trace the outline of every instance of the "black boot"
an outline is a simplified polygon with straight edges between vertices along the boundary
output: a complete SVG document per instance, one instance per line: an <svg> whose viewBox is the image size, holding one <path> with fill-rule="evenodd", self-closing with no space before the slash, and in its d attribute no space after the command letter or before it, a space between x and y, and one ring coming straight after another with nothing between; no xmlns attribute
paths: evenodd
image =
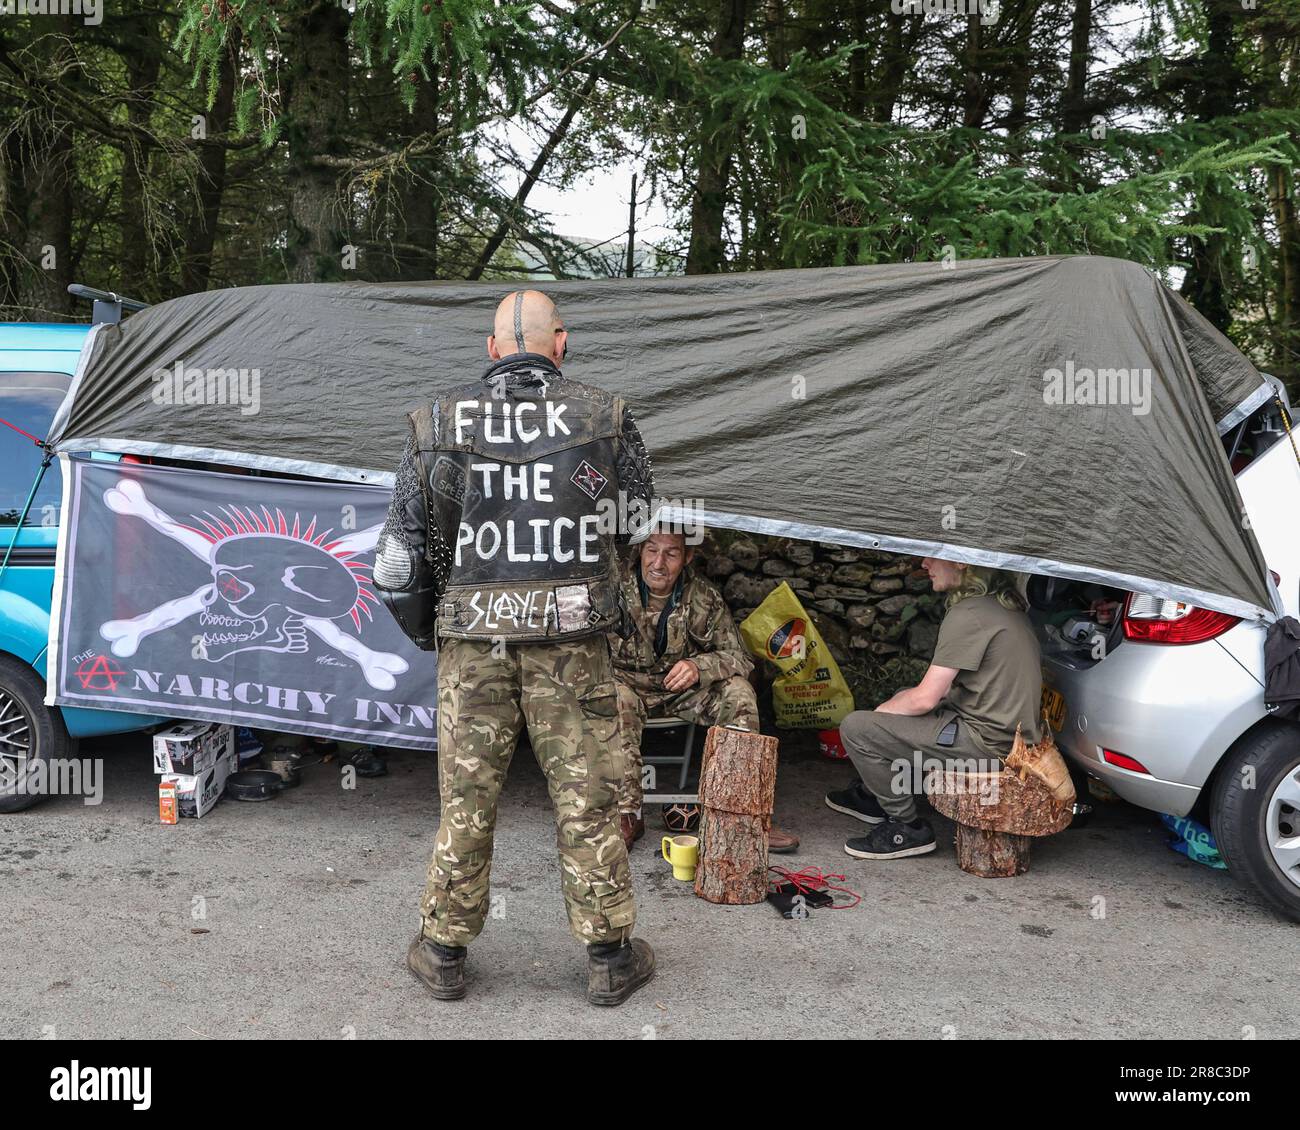
<svg viewBox="0 0 1300 1130"><path fill-rule="evenodd" d="M372 778L386 775L388 771L387 763L385 759L379 755L375 746L369 746L343 756L343 763L350 765L356 770L357 776L364 778Z"/></svg>
<svg viewBox="0 0 1300 1130"><path fill-rule="evenodd" d="M594 944L588 946L589 968L589 984L587 996L590 1003L601 1006L615 1006L621 1004L634 992L652 979L655 969L655 957L651 946L642 939L636 938L624 943Z"/></svg>
<svg viewBox="0 0 1300 1130"><path fill-rule="evenodd" d="M426 938L421 934L416 937L408 949L407 964L412 973L428 987L435 997L441 1000L455 1000L466 996L464 973L466 947L446 946Z"/></svg>

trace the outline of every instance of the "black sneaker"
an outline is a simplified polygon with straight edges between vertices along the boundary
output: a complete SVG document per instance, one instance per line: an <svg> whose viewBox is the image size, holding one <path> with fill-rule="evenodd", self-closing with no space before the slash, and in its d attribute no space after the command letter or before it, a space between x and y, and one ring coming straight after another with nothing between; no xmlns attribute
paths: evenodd
<svg viewBox="0 0 1300 1130"><path fill-rule="evenodd" d="M933 830L928 821L918 820L919 828L905 822L890 819L875 827L867 836L852 838L845 843L845 853L858 859L892 859L923 855L934 851L937 845Z"/></svg>
<svg viewBox="0 0 1300 1130"><path fill-rule="evenodd" d="M867 824L879 824L885 820L885 813L875 798L860 781L855 781L848 789L829 792L825 796L825 803L831 809L851 816Z"/></svg>

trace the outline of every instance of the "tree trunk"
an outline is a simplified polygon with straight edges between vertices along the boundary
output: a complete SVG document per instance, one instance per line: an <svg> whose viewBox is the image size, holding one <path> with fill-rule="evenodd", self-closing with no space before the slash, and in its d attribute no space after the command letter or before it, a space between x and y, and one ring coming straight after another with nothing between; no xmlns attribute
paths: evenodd
<svg viewBox="0 0 1300 1130"><path fill-rule="evenodd" d="M1273 165L1268 170L1270 203L1278 233L1278 260L1275 332L1271 372L1285 383L1289 390L1293 390L1297 373L1297 359L1300 355L1300 229L1294 197L1294 178L1286 165Z"/></svg>
<svg viewBox="0 0 1300 1130"><path fill-rule="evenodd" d="M1237 92L1246 85L1235 61L1236 49L1234 22L1239 11L1232 0L1204 0L1207 26L1207 50L1198 63L1191 102L1194 118L1201 122L1210 123L1235 112ZM1235 274L1236 266L1227 262L1234 252L1221 232L1190 240L1190 264L1179 291L1220 331L1227 332L1232 319L1224 279ZM1194 221L1215 213L1213 197L1217 190L1206 183L1201 188L1195 211L1190 218Z"/></svg>
<svg viewBox="0 0 1300 1130"><path fill-rule="evenodd" d="M442 146L410 156L389 174L366 181L365 191L358 193L357 239L351 241L365 248L364 260L357 265L356 277L374 281L434 279L438 277L440 196L448 191L447 156ZM363 113L352 127L361 138L381 138L386 148L400 152L419 137L437 132L440 112L440 73L432 68L429 79L417 74L413 102L409 110L402 97L403 91L386 69L380 68L355 78L354 96ZM382 50L377 33L375 42L360 47Z"/></svg>
<svg viewBox="0 0 1300 1130"><path fill-rule="evenodd" d="M1033 70L1031 50L1033 28L1039 5L1039 0L1018 0L1015 8L1012 40L1006 56L1007 83L1010 105L1005 121L1005 126L1009 133L1015 134L1024 129L1028 119L1028 96Z"/></svg>
<svg viewBox="0 0 1300 1130"><path fill-rule="evenodd" d="M1069 826L1073 818L1073 806L1057 803L1047 785L1036 776L1026 775L1023 780L1015 771L967 773L955 768L936 770L926 781L926 791L933 809L956 823L956 846L958 865L965 871L984 877L1009 877L1028 870L1032 837L1054 834Z"/></svg>
<svg viewBox="0 0 1300 1130"><path fill-rule="evenodd" d="M884 24L879 62L875 68L875 84L871 107L875 120L887 125L892 119L895 103L901 92L916 39L922 34L924 27L923 19L912 20L915 26L910 40L905 39L904 30L910 22L887 11L882 17Z"/></svg>
<svg viewBox="0 0 1300 1130"><path fill-rule="evenodd" d="M748 905L763 901L767 894L768 874L767 844L771 817L720 812L704 807L700 823L700 844L695 883L695 894L713 904Z"/></svg>
<svg viewBox="0 0 1300 1130"><path fill-rule="evenodd" d="M1269 208L1277 231L1276 288L1273 316L1271 322L1269 371L1286 384L1294 402L1296 396L1293 386L1296 376L1300 329L1300 230L1294 198L1295 182L1289 166L1278 163L1267 168ZM1295 46L1289 43L1284 51L1279 41L1265 41L1260 52L1263 79L1259 84L1265 109L1284 107L1293 99L1286 79L1294 69L1296 54Z"/></svg>
<svg viewBox="0 0 1300 1130"><path fill-rule="evenodd" d="M774 70L783 71L788 65L787 38L783 0L766 0L765 9L765 27L764 32L769 66Z"/></svg>
<svg viewBox="0 0 1300 1130"><path fill-rule="evenodd" d="M739 141L741 128L737 122L720 119L711 111L705 110L697 144L698 160L697 180L691 206L691 232L685 267L686 274L716 273L723 267L725 260L725 214L734 150ZM749 0L719 0L717 31L712 42L712 55L719 60L733 61L742 58Z"/></svg>
<svg viewBox="0 0 1300 1130"><path fill-rule="evenodd" d="M1061 100L1061 119L1062 131L1066 133L1078 133L1088 123L1086 98L1090 55L1090 45L1093 17L1092 6L1093 0L1074 0L1070 49L1066 87Z"/></svg>
<svg viewBox="0 0 1300 1130"><path fill-rule="evenodd" d="M438 189L438 170L444 158L440 151L419 158L409 178L403 183L401 196L405 226L406 242L413 247L423 249L399 257L399 269L396 277L405 280L426 280L439 278L439 237L440 199ZM431 67L429 81L421 79L413 109L411 128L413 134L437 132L439 117L439 74Z"/></svg>
<svg viewBox="0 0 1300 1130"><path fill-rule="evenodd" d="M146 186L152 145L147 135L153 113L155 95L161 63L162 46L157 17L145 15L134 24L135 33L124 45L123 55L129 91L125 106L127 123L132 129L122 146L121 202L120 213L120 277L104 281L109 288L151 301L158 289L153 260L156 253L154 226L150 220Z"/></svg>
<svg viewBox="0 0 1300 1130"><path fill-rule="evenodd" d="M967 41L963 56L964 84L965 90L963 124L966 128L982 128L991 102L991 95L984 74L985 65L983 45L984 27L978 14L967 15Z"/></svg>
<svg viewBox="0 0 1300 1130"><path fill-rule="evenodd" d="M778 739L743 730L715 726L709 729L705 744L700 779L701 820L699 857L695 890L698 896L715 903L748 904L760 902L767 896L768 838L775 793Z"/></svg>
<svg viewBox="0 0 1300 1130"><path fill-rule="evenodd" d="M1029 868L1032 837L979 829L958 825L956 832L956 853L959 866L963 871L985 878L1010 877L1025 873Z"/></svg>
<svg viewBox="0 0 1300 1130"><path fill-rule="evenodd" d="M227 176L227 156L225 146L213 143L226 135L232 125L235 87L240 45L239 36L235 30L221 61L217 89L212 107L205 115L205 135L208 143L199 146L195 206L187 233L181 272L182 293L193 293L207 289L211 278L212 256Z"/></svg>
<svg viewBox="0 0 1300 1130"><path fill-rule="evenodd" d="M868 111L866 74L868 61L865 46L859 46L849 59L849 98L850 112L859 119L864 118ZM866 39L866 0L853 0L850 6L849 19L851 40L858 44L864 44ZM895 17L891 22L901 27L902 21Z"/></svg>
<svg viewBox="0 0 1300 1130"><path fill-rule="evenodd" d="M778 738L744 730L714 725L709 729L703 751L699 792L701 805L723 811L753 815L770 815L774 807Z"/></svg>
<svg viewBox="0 0 1300 1130"><path fill-rule="evenodd" d="M72 240L74 159L73 148L73 124L53 101L41 98L35 105L23 107L23 119L5 139L3 181L0 185L0 208L4 229L3 304L13 318L27 321L56 320L74 315L74 301L66 291L74 269ZM36 48L24 58L24 65L39 70L32 78L36 91L53 82L77 82L73 73L68 70L72 55L69 38L73 32L71 16L41 16L48 31L38 55Z"/></svg>
<svg viewBox="0 0 1300 1130"><path fill-rule="evenodd" d="M1073 819L1072 805L1057 804L1048 788L1038 778L1028 775L1023 779L1013 771L966 773L956 769L936 770L926 784L927 795L934 810L961 826L1020 835L1041 836L1054 834L1067 828Z"/></svg>
<svg viewBox="0 0 1300 1130"><path fill-rule="evenodd" d="M348 205L334 169L316 159L322 156L347 157L346 133L349 93L348 14L343 6L330 0L316 0L292 22L292 36L286 53L290 69L285 130L288 142L289 229L287 239L287 278L293 282L333 281L344 277L342 263L343 248L348 242Z"/></svg>

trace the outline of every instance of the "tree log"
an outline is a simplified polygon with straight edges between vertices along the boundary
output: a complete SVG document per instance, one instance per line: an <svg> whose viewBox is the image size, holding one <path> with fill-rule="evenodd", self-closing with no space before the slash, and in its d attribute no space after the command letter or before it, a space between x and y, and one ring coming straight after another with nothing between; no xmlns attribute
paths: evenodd
<svg viewBox="0 0 1300 1130"><path fill-rule="evenodd" d="M709 728L704 747L699 790L701 803L716 810L749 815L770 815L774 807L778 738L748 731L716 726Z"/></svg>
<svg viewBox="0 0 1300 1130"><path fill-rule="evenodd" d="M1029 867L1032 837L992 831L960 825L956 829L956 851L958 863L962 870L981 877L1010 877L1024 873Z"/></svg>
<svg viewBox="0 0 1300 1130"><path fill-rule="evenodd" d="M767 851L770 816L747 815L720 811L706 807L702 809L700 827L700 851L696 872L695 895L714 903L738 905L759 903L766 897L768 878L768 858Z"/></svg>
<svg viewBox="0 0 1300 1130"><path fill-rule="evenodd" d="M728 904L752 904L764 900L767 891L768 837L774 800L778 739L756 733L716 726L709 729L705 742L700 783L701 817L699 858L696 873L695 893L710 902Z"/></svg>
<svg viewBox="0 0 1300 1130"><path fill-rule="evenodd" d="M1050 791L1035 777L1022 778L1008 769L998 773L964 773L952 770L936 770L926 782L926 794L935 810L961 826L1023 836L1040 836L1053 834L1067 828L1073 817L1072 807L1058 805Z"/></svg>

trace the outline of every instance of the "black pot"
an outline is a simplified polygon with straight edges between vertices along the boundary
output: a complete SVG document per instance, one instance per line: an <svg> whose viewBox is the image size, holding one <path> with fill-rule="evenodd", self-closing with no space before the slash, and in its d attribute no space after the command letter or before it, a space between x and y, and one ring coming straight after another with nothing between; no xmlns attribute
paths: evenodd
<svg viewBox="0 0 1300 1130"><path fill-rule="evenodd" d="M284 780L278 773L268 770L243 770L229 775L224 794L232 799L244 801L262 801L272 799L288 786Z"/></svg>

